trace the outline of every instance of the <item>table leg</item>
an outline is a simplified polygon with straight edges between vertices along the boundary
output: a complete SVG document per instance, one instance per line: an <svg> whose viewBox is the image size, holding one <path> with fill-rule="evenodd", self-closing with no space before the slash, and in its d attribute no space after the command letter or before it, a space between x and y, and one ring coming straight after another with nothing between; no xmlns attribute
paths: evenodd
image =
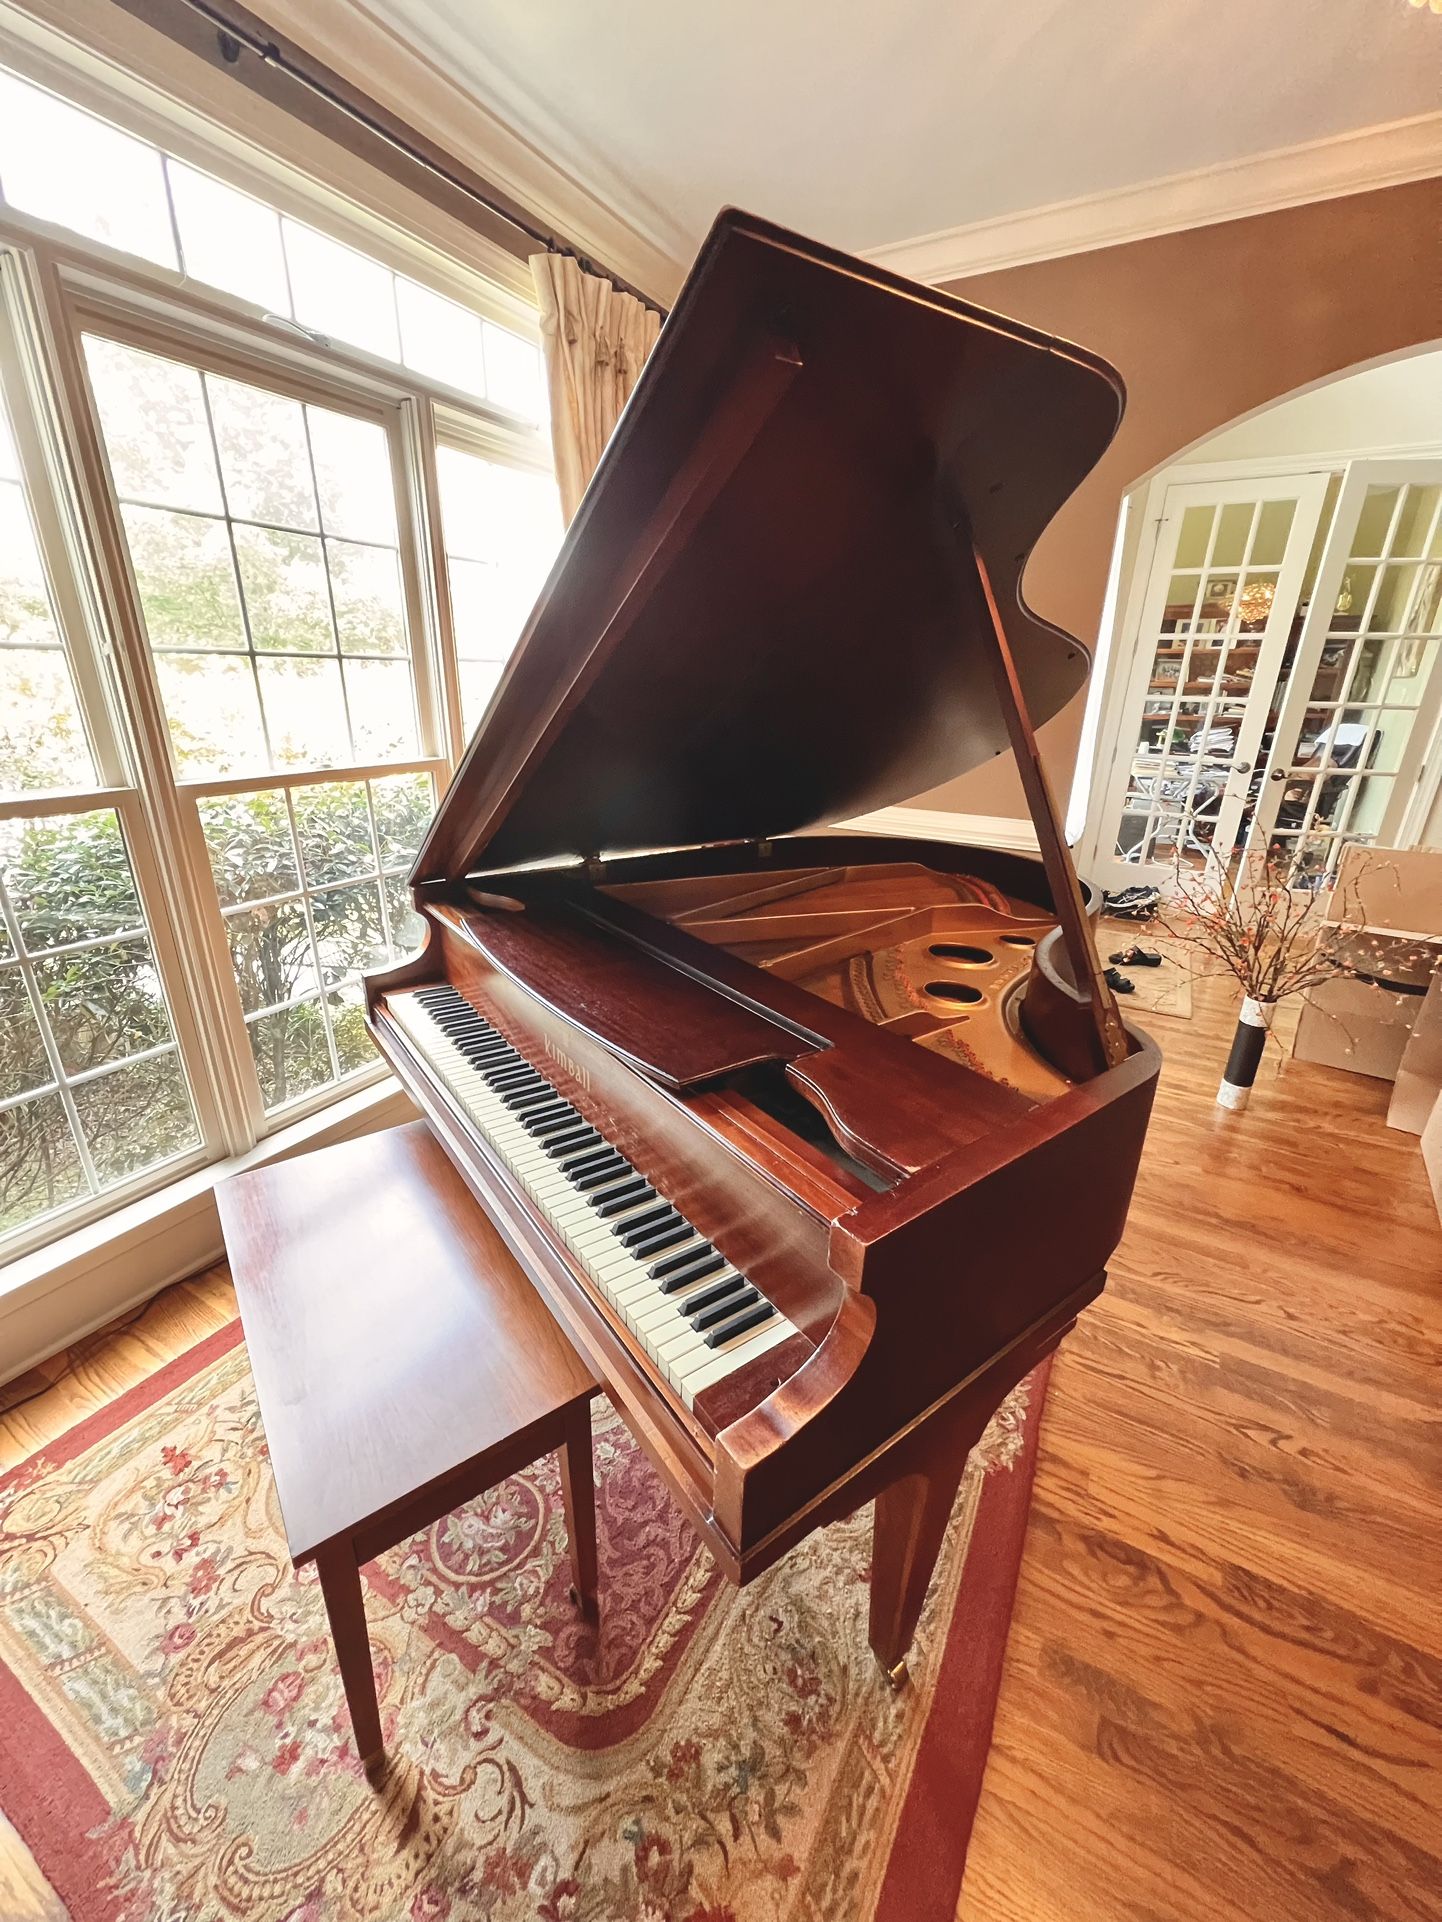
<svg viewBox="0 0 1442 1922"><path fill-rule="evenodd" d="M342 1540L327 1544L317 1552L316 1563L334 1645L352 1723L357 1751L368 1776L374 1778L383 1770L385 1761L378 1704L365 1615L361 1578L351 1542Z"/></svg>
<svg viewBox="0 0 1442 1922"><path fill-rule="evenodd" d="M573 1593L583 1614L593 1620L598 1614L597 1550L591 1427L589 1402L584 1402L567 1417L567 1439L557 1450L565 1515L574 1578Z"/></svg>

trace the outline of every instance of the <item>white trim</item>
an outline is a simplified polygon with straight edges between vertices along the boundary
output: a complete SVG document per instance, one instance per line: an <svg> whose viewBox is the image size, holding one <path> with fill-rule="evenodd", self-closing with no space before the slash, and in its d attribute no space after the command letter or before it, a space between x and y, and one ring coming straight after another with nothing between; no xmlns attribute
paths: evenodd
<svg viewBox="0 0 1442 1922"><path fill-rule="evenodd" d="M937 284L1032 261L1071 255L1442 174L1442 112L1432 112L1132 185L998 216L869 250L868 259L908 278Z"/></svg>
<svg viewBox="0 0 1442 1922"><path fill-rule="evenodd" d="M1183 457L1172 459L1155 477L1173 482L1216 482L1234 479L1314 472L1340 474L1353 460L1402 460L1434 458L1441 451L1435 438L1422 441L1289 456L1285 454L1192 462ZM1215 439L1238 423L1233 422L1204 438ZM1270 405L1283 405L1295 396L1289 395ZM1335 379L1350 377L1350 369Z"/></svg>
<svg viewBox="0 0 1442 1922"><path fill-rule="evenodd" d="M462 158L545 226L558 230L576 246L653 297L669 303L683 279L686 262L634 217L565 170L462 86L442 65L402 37L382 15L354 0L271 0L265 12L268 25L306 49L411 125L424 130L443 149ZM492 85L502 92L501 75L492 70Z"/></svg>
<svg viewBox="0 0 1442 1922"><path fill-rule="evenodd" d="M218 1262L225 1251L213 1195L216 1184L234 1174L415 1118L414 1105L393 1077L388 1077L265 1139L245 1153L208 1166L0 1269L0 1382L6 1381L172 1283Z"/></svg>
<svg viewBox="0 0 1442 1922"><path fill-rule="evenodd" d="M892 805L834 825L834 829L954 842L962 845L988 847L1007 852L1038 853L1039 845L1034 826L1029 818L1002 817Z"/></svg>
<svg viewBox="0 0 1442 1922"><path fill-rule="evenodd" d="M0 0L0 57L7 68L168 153L307 223L507 326L535 337L538 329L534 292L526 262L499 247L416 192L409 191L302 123L206 66L118 6L101 9L72 0Z"/></svg>

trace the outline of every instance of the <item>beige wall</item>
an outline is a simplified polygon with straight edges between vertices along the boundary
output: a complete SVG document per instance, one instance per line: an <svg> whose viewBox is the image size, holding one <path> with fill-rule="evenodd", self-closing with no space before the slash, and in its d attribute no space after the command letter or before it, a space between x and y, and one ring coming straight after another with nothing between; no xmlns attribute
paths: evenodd
<svg viewBox="0 0 1442 1922"><path fill-rule="evenodd" d="M1026 596L1036 610L1094 646L1121 498L1135 482L1195 440L1268 401L1348 366L1442 336L1442 177L968 278L948 290L1082 344L1110 358L1125 379L1129 404L1117 437L1106 456L1041 538L1026 576ZM994 815L1025 814L1021 790L1008 757L914 799L916 805ZM1040 732L1048 767L1063 809L1076 753L1084 702L1080 697Z"/></svg>

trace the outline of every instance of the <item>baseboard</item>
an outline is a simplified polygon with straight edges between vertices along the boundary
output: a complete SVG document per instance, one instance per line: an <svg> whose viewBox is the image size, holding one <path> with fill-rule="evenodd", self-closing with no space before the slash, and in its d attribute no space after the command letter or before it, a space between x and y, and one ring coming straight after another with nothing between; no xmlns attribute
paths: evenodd
<svg viewBox="0 0 1442 1922"><path fill-rule="evenodd" d="M217 1183L233 1174L411 1119L416 1111L407 1094L390 1076L262 1142L246 1155L205 1168L0 1270L0 1384L10 1379L158 1293L162 1288L214 1264L225 1252L213 1193Z"/></svg>
<svg viewBox="0 0 1442 1922"><path fill-rule="evenodd" d="M962 845L988 847L1009 852L1037 853L1039 845L1033 823L1025 817L1002 817L900 806L880 809L848 821L836 823L836 827L855 831L952 842Z"/></svg>

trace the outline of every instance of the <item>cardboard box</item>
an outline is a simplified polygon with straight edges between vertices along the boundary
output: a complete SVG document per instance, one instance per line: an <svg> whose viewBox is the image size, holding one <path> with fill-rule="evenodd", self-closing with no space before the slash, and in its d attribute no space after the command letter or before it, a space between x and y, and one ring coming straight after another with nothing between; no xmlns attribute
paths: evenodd
<svg viewBox="0 0 1442 1922"><path fill-rule="evenodd" d="M1387 1080L1397 1079L1416 1023L1442 960L1442 849L1379 849L1353 844L1344 850L1325 912L1339 954L1368 970L1369 980L1341 976L1314 990L1303 1003L1293 1046L1294 1058ZM1412 1083L1399 1111L1413 1117L1423 1107L1418 1129L1430 1108L1425 1085Z"/></svg>
<svg viewBox="0 0 1442 1922"><path fill-rule="evenodd" d="M1421 1135L1421 1152L1431 1187L1435 1205L1442 1217L1442 1095L1439 1095Z"/></svg>
<svg viewBox="0 0 1442 1922"><path fill-rule="evenodd" d="M1442 972L1435 973L1415 1017L1399 1063L1387 1117L1388 1126L1421 1136L1442 1091Z"/></svg>
<svg viewBox="0 0 1442 1922"><path fill-rule="evenodd" d="M1292 1050L1296 1059L1391 1081L1396 1077L1423 997L1343 976L1322 984L1304 999Z"/></svg>

